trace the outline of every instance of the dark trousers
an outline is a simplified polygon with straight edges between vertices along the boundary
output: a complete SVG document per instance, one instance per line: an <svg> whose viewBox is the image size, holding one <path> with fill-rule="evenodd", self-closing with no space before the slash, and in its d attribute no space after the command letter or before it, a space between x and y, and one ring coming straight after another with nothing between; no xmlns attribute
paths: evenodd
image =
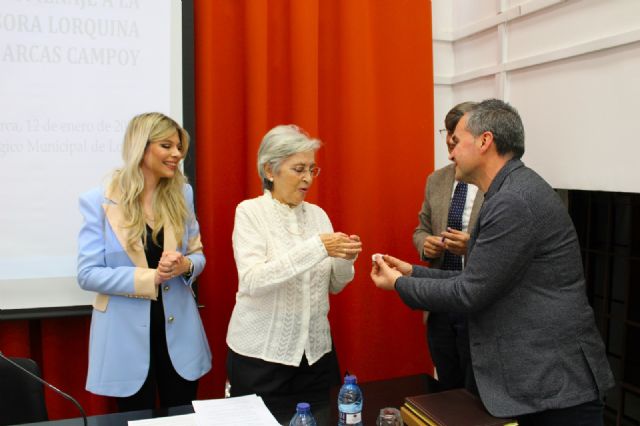
<svg viewBox="0 0 640 426"><path fill-rule="evenodd" d="M172 364L168 351L165 329L163 308L161 298L156 302L152 302L151 311L150 352L150 365L147 377L140 390L131 396L116 399L119 411L129 411L156 408L156 399L159 399L160 407L170 407L190 404L197 396L198 381L190 381L185 379L178 374Z"/></svg>
<svg viewBox="0 0 640 426"><path fill-rule="evenodd" d="M599 400L596 400L566 408L548 410L541 412L520 416L517 419L519 426L603 426L603 403Z"/></svg>
<svg viewBox="0 0 640 426"><path fill-rule="evenodd" d="M298 367L269 362L261 359L243 356L229 349L227 359L227 373L231 388L231 396L241 396L255 393L261 397L272 413L286 412L293 413L297 402L308 402L313 406L317 404L326 404L329 400L330 388L340 384L340 374L336 355L334 350L326 354L310 367L304 354Z"/></svg>
<svg viewBox="0 0 640 426"><path fill-rule="evenodd" d="M473 372L470 353L467 320L465 314L430 312L427 323L428 331L427 336L432 359L437 370L438 378L444 389L464 388L477 395L478 393Z"/></svg>

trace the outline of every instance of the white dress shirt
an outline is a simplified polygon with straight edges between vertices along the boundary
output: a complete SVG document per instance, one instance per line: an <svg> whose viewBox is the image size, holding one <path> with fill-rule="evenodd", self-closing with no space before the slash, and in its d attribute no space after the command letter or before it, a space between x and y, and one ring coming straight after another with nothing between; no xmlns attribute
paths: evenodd
<svg viewBox="0 0 640 426"><path fill-rule="evenodd" d="M318 206L304 202L293 209L273 199L269 190L260 197L244 201L237 206L232 240L239 281L236 303L231 318L227 335L227 344L235 352L242 355L298 367L304 353L311 365L331 350L331 337L327 315L329 310L329 292L338 294L354 277L353 262L329 257L318 234L334 232L331 223L325 212Z"/></svg>

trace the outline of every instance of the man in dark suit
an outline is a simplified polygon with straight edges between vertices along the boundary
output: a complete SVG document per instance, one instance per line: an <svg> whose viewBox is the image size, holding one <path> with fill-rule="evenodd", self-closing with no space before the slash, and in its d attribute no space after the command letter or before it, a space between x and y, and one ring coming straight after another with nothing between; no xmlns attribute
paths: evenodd
<svg viewBox="0 0 640 426"><path fill-rule="evenodd" d="M499 417L516 417L520 425L602 425L602 398L614 381L586 294L580 251L576 233L565 206L552 188L538 175L519 160L524 152L524 129L516 109L501 101L493 99L481 102L459 121L452 139L455 146L449 157L455 164L457 179L477 185L486 195L477 226L469 241L467 262L462 272L443 271L412 265L390 256L377 256L370 275L377 286L384 289L395 289L406 304L413 308L467 313L472 363L480 396L489 413Z"/></svg>
<svg viewBox="0 0 640 426"><path fill-rule="evenodd" d="M413 242L421 259L429 262L431 267L448 270L461 270L467 250L467 243L474 228L483 199L483 195L476 186L457 181L455 177L455 165L452 163L433 172L427 179L425 195L419 215L419 223L413 234ZM424 311L424 318L431 357L436 368L438 379L445 389L464 387L477 394L471 363L466 315L462 313ZM444 121L445 128L439 132L445 137L449 154L454 146L451 139L458 122L466 112L470 111L476 103L464 102L453 107L447 114Z"/></svg>

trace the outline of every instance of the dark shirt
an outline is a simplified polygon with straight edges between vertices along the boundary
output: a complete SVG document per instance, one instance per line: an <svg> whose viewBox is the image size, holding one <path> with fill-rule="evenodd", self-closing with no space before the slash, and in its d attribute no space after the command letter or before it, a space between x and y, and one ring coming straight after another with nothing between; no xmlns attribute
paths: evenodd
<svg viewBox="0 0 640 426"><path fill-rule="evenodd" d="M157 268L162 255L164 243L164 238L163 240L164 232L161 228L157 236L157 244L153 241L152 234L152 230L150 226L146 224L146 232L147 244L145 247L145 254L147 262L149 268L153 269Z"/></svg>
<svg viewBox="0 0 640 426"><path fill-rule="evenodd" d="M151 350L154 351L154 346L164 341L164 326L165 328L164 312L162 300L162 291L158 291L157 301L151 301L151 308L150 312L151 318ZM147 244L145 247L145 254L147 261L148 267L152 269L157 269L160 260L162 256L164 243L163 236L163 229L160 230L157 237L157 244L153 241L152 234L152 229L146 224L146 234Z"/></svg>

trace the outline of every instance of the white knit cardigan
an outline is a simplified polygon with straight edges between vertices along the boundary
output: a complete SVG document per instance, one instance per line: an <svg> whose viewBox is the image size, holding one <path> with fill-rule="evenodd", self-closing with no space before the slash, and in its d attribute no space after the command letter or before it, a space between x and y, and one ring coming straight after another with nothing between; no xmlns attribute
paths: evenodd
<svg viewBox="0 0 640 426"><path fill-rule="evenodd" d="M263 195L257 198L244 201L237 206L232 240L239 281L236 303L231 318L227 335L227 344L235 353L291 366L299 366L304 352L310 365L331 350L331 338L327 315L329 310L329 293L339 293L354 277L353 262L329 257L318 234L334 232L331 223L326 213L318 206L304 202L293 209L273 199L269 190Z"/></svg>

